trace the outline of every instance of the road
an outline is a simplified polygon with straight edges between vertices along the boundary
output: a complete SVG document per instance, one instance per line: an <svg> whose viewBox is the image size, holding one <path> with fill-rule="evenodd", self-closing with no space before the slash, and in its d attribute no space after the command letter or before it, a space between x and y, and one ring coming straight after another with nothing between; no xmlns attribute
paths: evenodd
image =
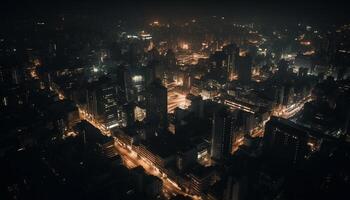
<svg viewBox="0 0 350 200"><path fill-rule="evenodd" d="M125 166L130 169L140 166L143 167L146 173L151 175L156 176L162 180L163 184L163 191L167 197L168 196L179 194L185 196L191 197L194 199L200 199L199 197L188 194L182 190L176 182L168 178L168 176L154 165L151 161L138 155L133 149L126 144L122 143L122 141L113 136L115 140L115 147L117 151L122 158ZM80 108L79 107L80 118L87 121L95 127L100 130L102 134L111 137L112 135L111 131L106 129L98 122L93 119L87 112Z"/></svg>
<svg viewBox="0 0 350 200"><path fill-rule="evenodd" d="M279 110L275 110L272 115L274 116L281 117L286 119L290 119L291 118L300 112L303 108L305 104L305 103L309 102L313 100L311 95L309 95L307 96L298 102L291 105L283 109ZM251 133L251 136L254 137L263 137L264 135L265 126L266 122L271 118L268 118L268 119L255 128ZM238 138L234 144L233 148L233 152L237 151L239 147L239 146L243 144L243 142L242 138Z"/></svg>
<svg viewBox="0 0 350 200"><path fill-rule="evenodd" d="M190 197L196 200L202 199L200 197L186 193L176 182L168 178L168 176L154 165L153 163L146 158L140 156L134 151L132 147L128 147L128 145L121 142L121 141L114 137L115 139L115 146L118 152L121 156L124 162L124 164L127 168L131 169L139 166L143 167L146 173L155 176L159 177L163 182L163 191L166 196L170 196L178 194ZM293 116L299 112L303 107L305 103L312 100L311 96L307 96L302 100L297 103L292 105L287 108L281 113L280 117L289 118ZM81 118L87 121L100 130L102 134L108 136L112 136L111 131L106 129L98 122L93 119L87 112L80 108L79 107L79 111ZM264 129L265 121L262 126L257 127L252 134L253 137L262 137L264 133ZM236 141L234 146L233 151L237 150L239 146L243 144L243 136Z"/></svg>
<svg viewBox="0 0 350 200"><path fill-rule="evenodd" d="M143 167L146 173L152 175L156 176L163 181L163 191L165 196L169 196L179 194L185 196L191 197L193 199L198 200L202 198L189 194L184 191L185 189L177 184L176 182L168 178L167 173L163 172L158 168L151 162L146 158L142 157L135 152L132 147L128 147L128 145L123 143L115 137L113 136L115 140L115 147L118 152L121 156L123 160L125 166L130 169L140 166ZM285 118L289 118L293 116L299 112L303 107L305 103L312 100L311 94L300 101L278 112L275 112L274 115ZM112 137L111 131L107 129L101 124L97 121L88 113L84 109L80 108L79 109L80 118L87 121L95 127L100 130L102 134L107 136ZM180 98L171 98L176 101L170 103L170 110L174 109L175 105L177 105L185 102L185 96ZM264 127L260 127L253 132L252 136L257 137L262 137ZM243 137L237 140L234 150L237 150L239 146L243 144ZM64 99L65 97L61 92L56 91L61 99ZM169 97L175 97L174 95Z"/></svg>
<svg viewBox="0 0 350 200"><path fill-rule="evenodd" d="M127 148L127 144L124 144L114 136L115 143L115 147L117 151L121 156L124 164L127 168L131 169L139 166L143 167L146 173L151 175L156 176L162 180L163 184L163 189L164 195L168 197L180 194L184 196L190 197L195 200L200 200L201 198L197 196L189 194L183 191L181 187L174 181L168 178L168 177L165 173L160 171L155 165L145 158L141 157L131 148ZM92 117L88 112L78 106L79 114L81 120L85 120L87 121L96 128L99 129L102 134L109 137L112 137L112 132L106 128ZM61 100L65 99L65 95L55 90L51 90L58 94Z"/></svg>
<svg viewBox="0 0 350 200"><path fill-rule="evenodd" d="M291 118L292 117L298 113L298 112L302 110L302 109L305 104L305 103L309 102L313 100L311 95L309 95L307 96L298 102L290 105L287 107L280 110L274 112L274 115L280 117L287 119Z"/></svg>
<svg viewBox="0 0 350 200"><path fill-rule="evenodd" d="M163 182L163 191L167 192L166 196L170 196L174 194L180 194L186 196L191 196L184 192L183 192L181 188L173 181L168 178L167 175L160 170L149 161L146 159L141 157L134 151L125 146L118 141L116 139L115 146L116 148L123 160L125 165L130 169L131 169L138 166L144 167L143 168L147 174L151 175L156 176L162 180Z"/></svg>
<svg viewBox="0 0 350 200"><path fill-rule="evenodd" d="M186 99L186 95L184 94L182 94L176 91L176 87L179 86L174 82L167 84L168 98L168 103L167 110L168 108L168 113L173 113L175 109L175 108L179 107L183 108L187 108L189 106L187 101Z"/></svg>

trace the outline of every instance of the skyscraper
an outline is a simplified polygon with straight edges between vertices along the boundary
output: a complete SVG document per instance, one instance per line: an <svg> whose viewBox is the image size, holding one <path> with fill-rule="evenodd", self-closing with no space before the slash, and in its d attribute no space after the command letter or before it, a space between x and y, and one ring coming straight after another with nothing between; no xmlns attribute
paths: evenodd
<svg viewBox="0 0 350 200"><path fill-rule="evenodd" d="M234 134L236 130L237 126L236 125L238 112L231 112L225 107L224 107L219 110L215 112L213 116L212 135L212 139L211 144L212 142L211 151L211 157L216 160L221 160L230 155L232 151L233 142L234 138Z"/></svg>
<svg viewBox="0 0 350 200"><path fill-rule="evenodd" d="M236 60L239 56L239 47L234 43L232 43L228 45L223 47L223 51L224 51L227 57L226 62L227 72L227 76L228 80L231 80L234 75L235 74L237 69L236 68Z"/></svg>
<svg viewBox="0 0 350 200"><path fill-rule="evenodd" d="M156 127L160 129L164 129L167 128L168 121L167 120L167 88L161 85L160 81L156 80L148 86L146 92L145 97L146 95L146 119L152 124L156 125Z"/></svg>
<svg viewBox="0 0 350 200"><path fill-rule="evenodd" d="M270 121L268 121L265 128L264 143L264 151L268 153L269 156L276 158L281 162L288 164L296 164L303 160L308 154L310 149L308 145L311 138L310 131L306 128L282 118L272 117Z"/></svg>
<svg viewBox="0 0 350 200"><path fill-rule="evenodd" d="M146 67L139 67L127 69L125 72L124 79L125 77L125 82L126 98L128 102L140 102L144 101L144 94L143 94L147 86L153 82L155 77L155 70L153 66L150 66Z"/></svg>
<svg viewBox="0 0 350 200"><path fill-rule="evenodd" d="M239 56L236 61L238 78L239 81L245 84L249 83L251 80L252 72L251 74L252 64L252 58L248 55L244 56Z"/></svg>
<svg viewBox="0 0 350 200"><path fill-rule="evenodd" d="M87 112L95 119L101 122L108 129L115 127L120 125L120 121L122 117L122 112L119 108L117 100L118 100L117 93L117 89L115 85L110 83L106 83L100 84L101 83L91 85L87 90L86 95L87 108Z"/></svg>

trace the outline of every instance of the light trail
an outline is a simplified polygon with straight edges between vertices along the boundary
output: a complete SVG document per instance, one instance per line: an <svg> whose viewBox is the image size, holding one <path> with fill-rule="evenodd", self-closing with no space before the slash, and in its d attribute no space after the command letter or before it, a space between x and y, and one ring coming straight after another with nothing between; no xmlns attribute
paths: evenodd
<svg viewBox="0 0 350 200"><path fill-rule="evenodd" d="M201 198L195 195L192 195L185 192L182 189L176 182L168 178L168 175L155 166L153 163L146 158L142 157L135 152L132 148L124 148L128 146L128 145L124 143L116 137L114 135L113 138L115 140L114 145L117 151L121 156L123 160L123 164L129 169L139 166L143 167L146 173L151 175L156 176L162 180L163 184L163 191L167 191L171 193L166 195L179 194L185 196L190 197L195 200L200 200ZM99 129L102 134L109 137L112 137L112 132L109 130L104 128L104 126L97 121L93 119L92 115L85 110L78 106L79 114L81 120L85 120L95 127L95 128ZM65 97L63 93L58 92L58 90L54 90L63 100Z"/></svg>
<svg viewBox="0 0 350 200"><path fill-rule="evenodd" d="M273 115L278 117L282 117L283 118L288 119L294 116L299 112L301 111L305 104L306 103L312 101L313 99L311 95L309 95L307 96L298 102L290 105L287 107L280 110L276 110Z"/></svg>
<svg viewBox="0 0 350 200"><path fill-rule="evenodd" d="M175 82L172 82L166 85L168 92L168 103L167 107L168 113L174 113L175 108L179 107L182 108L186 108L189 106L189 102L187 102L186 95L176 91L176 87L179 85Z"/></svg>
<svg viewBox="0 0 350 200"><path fill-rule="evenodd" d="M240 146L244 144L244 136L242 135L238 138L237 138L233 145L232 152L232 154L238 150Z"/></svg>
<svg viewBox="0 0 350 200"><path fill-rule="evenodd" d="M185 196L191 197L197 200L201 198L187 193L183 191L181 187L174 181L168 178L168 175L164 172L163 172L158 168L150 161L146 158L142 157L138 154L131 148L126 148L129 146L116 138L118 137L112 136L115 140L115 147L117 151L121 156L123 160L123 164L129 169L136 168L134 167L140 166L144 169L146 173L151 175L156 176L162 180L163 184L163 191L167 191L171 193L170 196L173 194L179 194ZM79 111L81 119L85 120L101 131L102 134L106 136L111 137L112 135L111 131L106 129L97 121L92 118L87 112L80 108L79 107Z"/></svg>
<svg viewBox="0 0 350 200"><path fill-rule="evenodd" d="M163 184L163 191L166 191L171 193L167 195L178 194L185 196L196 198L199 199L196 197L186 193L181 189L176 182L168 178L168 176L158 168L154 165L146 158L142 157L139 155L133 150L126 147L126 145L123 145L120 140L116 140L115 142L115 146L117 150L123 159L128 168L131 169L137 166L139 166L143 167L143 168L147 174L151 175L156 176L162 180Z"/></svg>
<svg viewBox="0 0 350 200"><path fill-rule="evenodd" d="M313 99L311 95L309 95L307 96L298 102L287 107L283 109L274 111L272 115L274 116L281 117L287 119L291 118L301 111L306 103L312 101ZM270 116L269 118L253 129L250 135L253 137L263 137L264 135L265 125L268 120L269 122ZM240 146L244 143L243 138L238 138L235 142L232 147L233 150L232 151L233 153L238 150L239 146Z"/></svg>
<svg viewBox="0 0 350 200"><path fill-rule="evenodd" d="M204 59L208 58L208 56L202 53L193 53L191 54L181 54L176 56L177 59L179 64L182 65L194 65L198 64L199 59Z"/></svg>
<svg viewBox="0 0 350 200"><path fill-rule="evenodd" d="M257 128L253 130L251 135L253 138L256 137L263 137L264 133L264 128L266 127L262 126L264 127L257 127Z"/></svg>
<svg viewBox="0 0 350 200"><path fill-rule="evenodd" d="M185 196L190 197L195 200L200 200L201 197L194 195L189 194L183 191L179 184L172 180L168 178L168 175L162 171L150 161L146 158L142 157L135 152L132 148L126 148L127 144L121 143L123 142L113 135L115 142L115 147L117 151L121 156L124 164L129 170L138 166L142 166L146 173L151 175L156 176L162 180L163 184L163 192L170 192L170 194L164 194L170 196L174 194L179 194ZM275 115L286 118L290 118L299 112L303 108L304 104L312 100L311 94L297 103L290 106L278 113L275 113ZM92 125L101 131L102 134L109 137L112 137L112 132L104 127L104 126L93 118L91 114L86 111L78 106L80 118L87 121ZM175 92L175 85L169 85L170 95L168 95L168 101L170 97L171 102L168 105L168 111L176 108L180 104L184 102L186 103L186 96L182 94ZM244 138L240 136L236 141L233 147L233 153L244 143ZM252 135L254 137L262 137L263 135L264 126L260 128L255 130ZM65 95L57 90L53 90L58 94L60 99L65 99Z"/></svg>
<svg viewBox="0 0 350 200"><path fill-rule="evenodd" d="M187 106L186 99L186 95L181 94L174 92L169 92L168 95L168 113L173 113L175 109L175 108L179 107L182 108L186 108Z"/></svg>

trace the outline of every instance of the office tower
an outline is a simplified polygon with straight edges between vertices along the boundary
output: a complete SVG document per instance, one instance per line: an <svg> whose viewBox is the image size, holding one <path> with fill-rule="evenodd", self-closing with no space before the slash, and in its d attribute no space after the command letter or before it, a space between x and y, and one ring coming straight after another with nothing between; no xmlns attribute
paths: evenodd
<svg viewBox="0 0 350 200"><path fill-rule="evenodd" d="M229 54L227 58L227 79L229 80L233 80L234 74L235 76L236 68L236 58L238 57L233 56L235 55Z"/></svg>
<svg viewBox="0 0 350 200"><path fill-rule="evenodd" d="M118 66L115 70L113 74L111 76L114 83L115 81L118 92L118 97L121 101L125 102L127 98L126 94L127 88L126 89L127 83L127 77L129 74L126 67L124 66Z"/></svg>
<svg viewBox="0 0 350 200"><path fill-rule="evenodd" d="M153 66L148 66L146 67L139 67L127 69L124 73L125 84L126 98L128 102L139 102L137 103L143 102L145 98L143 94L146 89L147 85L151 84L154 81L155 77L155 70Z"/></svg>
<svg viewBox="0 0 350 200"><path fill-rule="evenodd" d="M252 76L251 72L252 64L252 58L248 55L244 56L240 56L238 57L236 62L237 66L237 69L238 79L241 83L246 84L250 82L251 80L251 76Z"/></svg>
<svg viewBox="0 0 350 200"><path fill-rule="evenodd" d="M87 111L92 117L105 125L105 128L109 129L120 125L119 121L122 117L121 111L118 107L117 96L117 89L114 84L106 83L102 83L98 82L98 83L91 85L87 90Z"/></svg>
<svg viewBox="0 0 350 200"><path fill-rule="evenodd" d="M231 43L231 44L224 47L223 46L223 51L224 51L227 57L226 62L227 72L227 76L228 80L232 80L233 77L236 72L236 60L239 56L239 48L235 43Z"/></svg>
<svg viewBox="0 0 350 200"><path fill-rule="evenodd" d="M190 192L196 194L200 194L207 190L213 183L214 182L216 173L213 167L205 167L198 164L195 166L194 166L188 176L190 179L189 183L190 187Z"/></svg>
<svg viewBox="0 0 350 200"><path fill-rule="evenodd" d="M131 74L131 82L130 86L128 90L129 92L131 102L132 101L139 102L143 100L143 96L142 94L145 89L145 84L146 86L145 80L145 76L141 73Z"/></svg>
<svg viewBox="0 0 350 200"><path fill-rule="evenodd" d="M264 150L268 156L275 158L280 162L287 164L296 164L303 160L308 154L310 149L308 146L308 142L313 139L311 135L309 135L311 130L296 124L292 122L282 118L272 117L270 121L268 121L265 128L264 143Z"/></svg>
<svg viewBox="0 0 350 200"><path fill-rule="evenodd" d="M232 149L234 138L234 134L236 130L237 116L238 112L231 112L226 108L222 108L215 112L214 113L213 117L212 134L212 139L211 144L212 142L211 151L211 157L216 160L221 160L227 157L232 153Z"/></svg>
<svg viewBox="0 0 350 200"><path fill-rule="evenodd" d="M143 74L141 73L132 73L129 71L128 70L126 77L126 91L127 101L130 102L139 102L143 100L143 96L142 93L144 92L146 83L145 82L145 78Z"/></svg>
<svg viewBox="0 0 350 200"><path fill-rule="evenodd" d="M146 94L145 93L146 99L146 119L152 124L156 125L156 127L160 129L164 129L168 127L167 124L167 88L161 85L160 80L156 80L147 87Z"/></svg>

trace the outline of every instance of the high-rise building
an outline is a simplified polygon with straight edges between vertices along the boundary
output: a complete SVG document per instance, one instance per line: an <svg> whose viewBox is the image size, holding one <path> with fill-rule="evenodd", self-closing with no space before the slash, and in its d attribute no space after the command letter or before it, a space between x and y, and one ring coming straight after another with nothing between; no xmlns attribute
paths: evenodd
<svg viewBox="0 0 350 200"><path fill-rule="evenodd" d="M91 85L87 90L86 96L87 100L86 99L87 105L87 112L95 119L99 121L104 124L107 129L122 125L121 121L123 121L123 115L121 110L118 105L117 89L115 85L110 83L102 83L98 82L98 83Z"/></svg>
<svg viewBox="0 0 350 200"><path fill-rule="evenodd" d="M126 87L128 82L127 81L127 77L129 74L127 68L124 66L119 66L114 69L115 70L114 73L111 74L111 78L116 84L118 91L118 97L121 101L125 102L127 98L127 94L126 93L127 89Z"/></svg>
<svg viewBox="0 0 350 200"><path fill-rule="evenodd" d="M215 177L216 173L213 167L205 167L198 164L197 165L193 167L191 171L188 175L188 176L190 179L189 183L190 187L190 192L191 192L198 195L202 194L205 191L212 185L215 180Z"/></svg>
<svg viewBox="0 0 350 200"><path fill-rule="evenodd" d="M239 56L236 61L237 72L238 76L238 80L243 83L246 84L250 82L251 81L252 73L251 71L252 67L252 58L248 55L244 56Z"/></svg>
<svg viewBox="0 0 350 200"><path fill-rule="evenodd" d="M146 96L146 119L153 124L154 124L160 129L164 129L168 127L167 112L167 88L166 88L162 85L161 84L159 80L157 80L150 84L147 88L145 96Z"/></svg>
<svg viewBox="0 0 350 200"><path fill-rule="evenodd" d="M235 43L231 43L233 44L228 45L224 47L223 46L223 51L224 51L227 57L226 59L227 75L228 80L231 80L234 75L235 74L237 69L236 68L236 60L239 56L239 48Z"/></svg>
<svg viewBox="0 0 350 200"><path fill-rule="evenodd" d="M310 134L311 130L287 120L282 118L272 117L267 123L265 128L264 143L264 151L270 156L278 159L278 160L287 164L296 164L303 160L310 152L310 145L313 146L315 145L309 142L311 141L315 141Z"/></svg>
<svg viewBox="0 0 350 200"><path fill-rule="evenodd" d="M150 66L146 67L140 67L127 69L124 73L125 84L126 98L128 102L137 102L139 103L145 100L144 92L146 89L147 85L151 84L154 80L155 76L155 70L153 66Z"/></svg>
<svg viewBox="0 0 350 200"><path fill-rule="evenodd" d="M231 112L226 108L224 107L214 113L213 118L212 132L211 147L211 157L216 160L221 160L228 156L232 153L232 149L234 138L234 134L236 131L237 126L236 125L238 112Z"/></svg>

